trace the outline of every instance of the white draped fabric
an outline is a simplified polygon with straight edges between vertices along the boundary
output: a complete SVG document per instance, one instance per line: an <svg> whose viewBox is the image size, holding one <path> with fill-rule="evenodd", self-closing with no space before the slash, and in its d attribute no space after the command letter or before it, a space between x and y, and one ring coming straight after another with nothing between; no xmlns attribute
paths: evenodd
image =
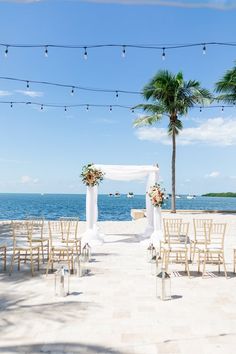
<svg viewBox="0 0 236 354"><path fill-rule="evenodd" d="M147 226L143 236L146 238L150 238L151 242L155 243L159 241L162 235L161 226L161 209L153 206L147 193L152 185L154 185L158 180L159 174L159 170L158 166L135 166L113 165L105 165L95 164L94 167L102 170L105 174L104 178L112 180L121 181L142 180L147 178L146 193L146 206ZM86 202L86 211L87 229L82 238L82 243L88 242L91 244L97 244L102 243L103 237L100 233L97 224L98 212L97 199L98 189L96 185L95 187L87 187Z"/></svg>

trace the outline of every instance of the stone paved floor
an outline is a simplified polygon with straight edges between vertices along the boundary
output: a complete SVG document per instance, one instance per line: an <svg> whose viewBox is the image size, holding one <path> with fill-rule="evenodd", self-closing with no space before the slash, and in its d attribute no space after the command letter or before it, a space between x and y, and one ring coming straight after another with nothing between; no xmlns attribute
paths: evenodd
<svg viewBox="0 0 236 354"><path fill-rule="evenodd" d="M229 271L229 280L212 271L205 280L195 272L196 267L192 265L192 278L190 279L181 271L181 267L172 266L172 300L163 302L156 298L155 289L155 278L151 273L151 266L146 262L144 250L137 241L135 235L129 234L130 224L122 224L122 235L111 235L106 237L106 243L94 250L89 276L80 278L71 277L71 295L65 298L54 297L53 274L46 278L43 272L32 279L28 271L18 273L16 270L11 277L5 274L0 274L1 283L0 294L0 353L72 353L93 354L97 353L122 354L236 354L236 277ZM124 229L128 230L126 235Z"/></svg>

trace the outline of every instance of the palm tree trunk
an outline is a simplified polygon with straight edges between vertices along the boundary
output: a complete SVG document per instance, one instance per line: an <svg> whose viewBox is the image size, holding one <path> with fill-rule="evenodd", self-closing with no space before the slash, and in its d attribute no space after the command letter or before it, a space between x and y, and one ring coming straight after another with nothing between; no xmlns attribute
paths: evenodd
<svg viewBox="0 0 236 354"><path fill-rule="evenodd" d="M171 211L172 213L176 213L176 204L175 187L175 173L176 155L176 134L174 129L173 128L172 135L172 196Z"/></svg>

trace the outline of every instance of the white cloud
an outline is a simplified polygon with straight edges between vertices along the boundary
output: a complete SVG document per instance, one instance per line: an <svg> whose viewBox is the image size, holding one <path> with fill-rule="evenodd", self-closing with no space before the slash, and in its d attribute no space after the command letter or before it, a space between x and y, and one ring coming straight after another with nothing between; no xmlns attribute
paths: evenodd
<svg viewBox="0 0 236 354"><path fill-rule="evenodd" d="M129 5L131 4L142 5L140 4L147 5L155 5L172 7L191 8L206 8L223 10L236 8L236 6L235 1L231 0L205 0L207 1L199 0L200 1L194 0L196 1L188 0L155 0L82 0L85 2L110 4L114 3L119 4Z"/></svg>
<svg viewBox="0 0 236 354"><path fill-rule="evenodd" d="M0 90L0 97L4 97L12 95L12 93L8 91Z"/></svg>
<svg viewBox="0 0 236 354"><path fill-rule="evenodd" d="M236 145L236 118L224 118L220 117L218 118L212 118L207 120L195 127L187 128L183 129L179 135L176 142L180 145L201 144L205 144L217 146L231 146ZM138 129L137 129L135 133L139 140L144 140L151 141L167 145L171 144L171 138L167 135L167 131L165 128L149 127L143 127Z"/></svg>
<svg viewBox="0 0 236 354"><path fill-rule="evenodd" d="M33 98L37 97L41 97L43 96L43 92L38 91L24 90L16 90L16 92L29 97Z"/></svg>
<svg viewBox="0 0 236 354"><path fill-rule="evenodd" d="M27 175L25 175L21 177L20 182L22 184L36 184L40 181L39 180L38 178L33 178Z"/></svg>
<svg viewBox="0 0 236 354"><path fill-rule="evenodd" d="M223 10L231 9L235 9L236 5L234 0L195 0L69 0L72 2L87 2L91 3L112 4L135 5L154 5L171 7L190 8L205 8ZM25 4L36 3L46 1L51 1L49 0L0 0L0 2L12 2Z"/></svg>
<svg viewBox="0 0 236 354"><path fill-rule="evenodd" d="M205 178L216 178L220 176L220 172L218 171L214 171L210 173L205 175Z"/></svg>

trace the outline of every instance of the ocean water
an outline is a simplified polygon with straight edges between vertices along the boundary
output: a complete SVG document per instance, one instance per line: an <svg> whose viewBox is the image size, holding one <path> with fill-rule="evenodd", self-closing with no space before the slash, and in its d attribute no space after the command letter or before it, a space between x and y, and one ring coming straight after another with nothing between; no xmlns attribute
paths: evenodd
<svg viewBox="0 0 236 354"><path fill-rule="evenodd" d="M80 220L85 220L85 208L86 196L77 194L47 194L43 195L37 194L0 194L0 220L7 220L23 219L31 217L43 217L50 220L56 220L62 217L79 217ZM127 198L125 194L117 198L106 195L98 195L99 221L110 220L118 220L120 221L131 220L130 213L131 209L140 209L145 208L145 195L137 195L133 198ZM188 200L185 195L176 200L177 209L204 210L236 210L236 198L226 198L196 197L196 199ZM170 200L167 200L162 209L170 209Z"/></svg>

